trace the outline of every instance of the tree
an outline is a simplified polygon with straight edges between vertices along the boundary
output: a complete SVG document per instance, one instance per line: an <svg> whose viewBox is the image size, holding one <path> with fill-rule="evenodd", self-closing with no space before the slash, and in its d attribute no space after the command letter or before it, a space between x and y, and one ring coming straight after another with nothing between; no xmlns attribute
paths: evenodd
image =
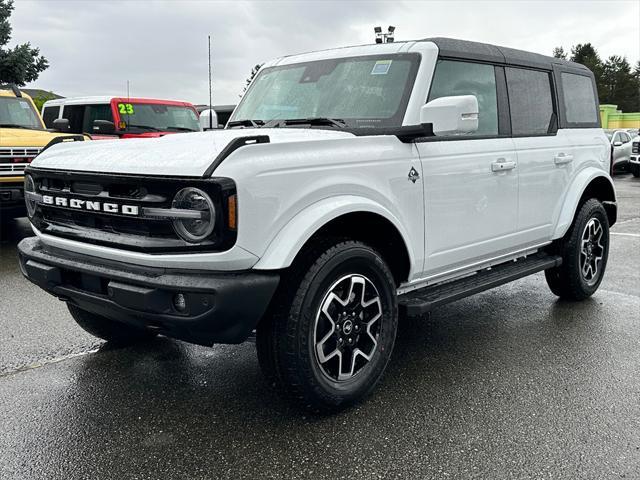
<svg viewBox="0 0 640 480"><path fill-rule="evenodd" d="M598 91L599 100L601 104L614 104L624 112L640 112L640 60L633 69L625 57L613 55L603 62L594 46L590 43L574 45L571 49L570 60L587 66L594 74ZM557 58L568 58L562 46L553 49L553 56Z"/></svg>
<svg viewBox="0 0 640 480"><path fill-rule="evenodd" d="M39 49L32 47L30 43L18 45L12 49L6 47L10 40L12 29L9 20L14 8L13 0L0 0L0 83L13 84L22 86L37 79L40 73L47 69L49 65L45 57L40 55Z"/></svg>
<svg viewBox="0 0 640 480"><path fill-rule="evenodd" d="M49 92L44 92L32 98L38 112L42 111L43 104L47 101L52 100L60 97L56 97L53 93Z"/></svg>
<svg viewBox="0 0 640 480"><path fill-rule="evenodd" d="M577 63L584 65L590 69L594 74L599 95L600 103L607 103L603 94L604 87L602 83L602 69L603 67L602 62L596 50L591 43L586 43L584 44L578 44L572 47L570 60Z"/></svg>
<svg viewBox="0 0 640 480"><path fill-rule="evenodd" d="M553 57L566 60L568 56L563 47L561 46L559 47L555 47L553 51Z"/></svg>
<svg viewBox="0 0 640 480"><path fill-rule="evenodd" d="M608 103L616 104L620 110L628 112L637 111L637 95L638 85L631 71L631 67L626 58L614 55L608 58L604 63L602 69L602 76L601 80L603 88L603 94Z"/></svg>

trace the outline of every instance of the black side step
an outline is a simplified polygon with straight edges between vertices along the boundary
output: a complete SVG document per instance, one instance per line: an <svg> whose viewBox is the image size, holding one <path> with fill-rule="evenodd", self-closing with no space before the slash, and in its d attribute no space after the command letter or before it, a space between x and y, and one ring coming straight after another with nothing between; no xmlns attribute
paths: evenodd
<svg viewBox="0 0 640 480"><path fill-rule="evenodd" d="M563 259L559 256L555 256L539 253L528 257L509 262L479 271L472 275L456 280L425 287L402 295L398 298L400 310L409 316L418 316L429 312L438 306L452 302L547 269L561 265Z"/></svg>

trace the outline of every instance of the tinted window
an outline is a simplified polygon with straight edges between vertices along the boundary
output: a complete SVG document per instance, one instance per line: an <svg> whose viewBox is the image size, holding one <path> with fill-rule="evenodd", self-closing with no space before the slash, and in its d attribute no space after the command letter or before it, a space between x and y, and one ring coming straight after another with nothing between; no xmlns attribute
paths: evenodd
<svg viewBox="0 0 640 480"><path fill-rule="evenodd" d="M72 133L82 133L83 127L83 119L84 111L85 107L81 105L66 105L63 109L63 118L69 119L70 131Z"/></svg>
<svg viewBox="0 0 640 480"><path fill-rule="evenodd" d="M112 113L110 104L99 104L97 105L87 105L85 109L84 115L83 126L83 133L91 133L93 130L93 122L96 120L107 120L112 122L114 121Z"/></svg>
<svg viewBox="0 0 640 480"><path fill-rule="evenodd" d="M60 107L58 106L53 106L49 107L45 107L43 110L43 118L46 128L53 128L53 121L57 119L59 115Z"/></svg>
<svg viewBox="0 0 640 480"><path fill-rule="evenodd" d="M437 98L449 96L475 95L478 101L479 109L479 125L475 135L498 135L498 116L495 71L494 67L490 65L444 60L439 60L436 67L429 97L429 101Z"/></svg>
<svg viewBox="0 0 640 480"><path fill-rule="evenodd" d="M534 135L545 134L549 132L554 111L550 77L550 73L509 67L505 69L509 99L512 127L512 134L517 135Z"/></svg>
<svg viewBox="0 0 640 480"><path fill-rule="evenodd" d="M621 141L624 143L626 143L630 141L630 139L626 132L621 132Z"/></svg>
<svg viewBox="0 0 640 480"><path fill-rule="evenodd" d="M562 73L561 78L564 101L564 106L566 113L566 119L568 123L581 123L598 124L598 113L596 107L596 102L591 77L567 73Z"/></svg>

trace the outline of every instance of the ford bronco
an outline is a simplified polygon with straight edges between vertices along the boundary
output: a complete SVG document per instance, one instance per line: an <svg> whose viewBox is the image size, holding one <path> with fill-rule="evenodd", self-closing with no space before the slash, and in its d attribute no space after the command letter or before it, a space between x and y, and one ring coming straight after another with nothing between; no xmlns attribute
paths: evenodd
<svg viewBox="0 0 640 480"><path fill-rule="evenodd" d="M280 58L264 65L223 130L120 142L55 145L32 162L25 180L26 203L36 236L19 243L20 265L25 277L66 302L73 318L88 332L111 342L130 342L160 334L202 345L243 342L255 333L259 363L266 377L290 398L313 409L330 409L352 404L370 393L382 376L393 349L399 315L420 316L445 303L542 271L553 294L576 302L594 294L603 279L609 248L609 228L616 220L616 198L610 172L610 145L600 125L594 75L582 65L503 47L442 38L424 40L343 48Z"/></svg>

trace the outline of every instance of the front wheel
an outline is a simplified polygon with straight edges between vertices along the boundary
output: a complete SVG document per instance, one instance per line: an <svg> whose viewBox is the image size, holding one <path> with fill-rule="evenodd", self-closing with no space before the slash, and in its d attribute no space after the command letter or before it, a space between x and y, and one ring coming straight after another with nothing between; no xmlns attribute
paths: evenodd
<svg viewBox="0 0 640 480"><path fill-rule="evenodd" d="M582 300L592 295L598 288L603 278L607 263L609 248L609 224L606 212L601 202L596 199L589 199L579 208L569 232L565 236L559 243L559 248L563 261L562 265L545 271L546 280L552 292L563 299L574 300Z"/></svg>
<svg viewBox="0 0 640 480"><path fill-rule="evenodd" d="M333 243L323 243L305 252L284 278L271 314L260 323L257 333L257 345L260 364L266 376L296 402L314 410L334 410L354 403L371 392L382 376L391 355L396 335L398 310L394 279L382 257L367 245L354 241L337 241Z"/></svg>

